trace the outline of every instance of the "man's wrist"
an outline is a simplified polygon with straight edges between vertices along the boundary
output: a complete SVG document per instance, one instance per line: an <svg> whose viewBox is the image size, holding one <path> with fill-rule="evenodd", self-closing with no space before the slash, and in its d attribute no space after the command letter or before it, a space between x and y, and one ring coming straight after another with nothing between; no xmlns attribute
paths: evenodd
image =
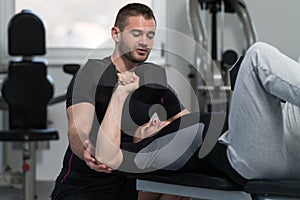
<svg viewBox="0 0 300 200"><path fill-rule="evenodd" d="M120 85L118 85L114 93L116 96L121 97L125 97L126 98L129 94L130 93L124 86Z"/></svg>

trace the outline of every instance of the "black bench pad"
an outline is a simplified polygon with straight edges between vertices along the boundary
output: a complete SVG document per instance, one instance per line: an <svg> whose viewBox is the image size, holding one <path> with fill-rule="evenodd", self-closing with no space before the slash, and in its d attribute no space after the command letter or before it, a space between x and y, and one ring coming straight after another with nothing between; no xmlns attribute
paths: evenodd
<svg viewBox="0 0 300 200"><path fill-rule="evenodd" d="M251 180L246 183L244 187L244 191L248 193L255 194L263 194L283 196L296 196L300 197L300 180Z"/></svg>
<svg viewBox="0 0 300 200"><path fill-rule="evenodd" d="M259 195L264 195L266 194L276 196L281 196L300 197L300 180L252 180L248 181L243 185L239 185L224 177L213 176L209 175L194 173L180 173L176 174L143 175L138 175L133 177L142 180L146 180L158 182L163 183L167 183L171 184L188 186L205 188L212 189L231 191L244 191L247 193Z"/></svg>
<svg viewBox="0 0 300 200"><path fill-rule="evenodd" d="M235 184L235 183L225 178L221 177L212 176L203 174L193 173L178 173L174 174L152 175L149 174L145 175L137 175L133 177L135 178L145 180L154 181L158 182L165 183L180 185L196 187L200 187L212 189L226 190L229 191L243 190L243 186Z"/></svg>

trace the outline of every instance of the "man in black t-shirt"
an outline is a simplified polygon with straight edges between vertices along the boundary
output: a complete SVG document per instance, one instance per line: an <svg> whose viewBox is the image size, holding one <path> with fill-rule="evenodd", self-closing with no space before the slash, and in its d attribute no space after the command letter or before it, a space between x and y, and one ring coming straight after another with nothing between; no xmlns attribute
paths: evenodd
<svg viewBox="0 0 300 200"><path fill-rule="evenodd" d="M146 6L134 3L123 7L118 13L114 27L111 30L112 37L115 42L115 49L112 55L102 60L90 59L86 64L77 74L73 79L68 89L67 98L68 135L69 141L69 145L65 154L62 169L56 180L56 184L51 196L53 200L63 199L66 200L74 200L78 199L82 200L97 199L106 200L136 199L134 181L130 182L125 176L111 172L113 169L102 163L97 163L90 150L85 148L84 142L88 140L93 144L96 141L99 128L106 113L108 105L118 80L117 73L122 73L130 70L136 67L147 59L151 50L155 33L156 21L151 9ZM134 98L130 98L128 105L130 116L133 122L132 124L140 125L149 121L150 110L155 105L164 110L166 119L180 116L188 112L180 103L172 90L167 90L165 93L158 97L156 102L143 102ZM123 134L120 143L132 141L132 136Z"/></svg>

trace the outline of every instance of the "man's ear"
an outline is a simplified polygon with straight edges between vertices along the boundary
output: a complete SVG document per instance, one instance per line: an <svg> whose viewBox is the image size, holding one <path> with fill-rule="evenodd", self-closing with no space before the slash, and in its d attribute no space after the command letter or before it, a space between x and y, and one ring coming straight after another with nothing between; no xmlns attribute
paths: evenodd
<svg viewBox="0 0 300 200"><path fill-rule="evenodd" d="M115 42L119 42L120 40L120 29L117 27L112 27L111 31L111 35L112 37Z"/></svg>

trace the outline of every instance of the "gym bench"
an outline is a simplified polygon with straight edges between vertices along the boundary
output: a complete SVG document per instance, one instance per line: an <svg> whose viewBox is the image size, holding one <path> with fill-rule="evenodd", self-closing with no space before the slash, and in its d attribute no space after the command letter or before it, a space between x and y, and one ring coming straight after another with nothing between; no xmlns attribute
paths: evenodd
<svg viewBox="0 0 300 200"><path fill-rule="evenodd" d="M225 177L216 176L192 173L179 173L177 174L155 175L149 175L139 176L136 181L136 189L140 191L163 193L184 196L202 199L221 200L285 200L300 199L300 180L249 180L243 185L238 185Z"/></svg>

